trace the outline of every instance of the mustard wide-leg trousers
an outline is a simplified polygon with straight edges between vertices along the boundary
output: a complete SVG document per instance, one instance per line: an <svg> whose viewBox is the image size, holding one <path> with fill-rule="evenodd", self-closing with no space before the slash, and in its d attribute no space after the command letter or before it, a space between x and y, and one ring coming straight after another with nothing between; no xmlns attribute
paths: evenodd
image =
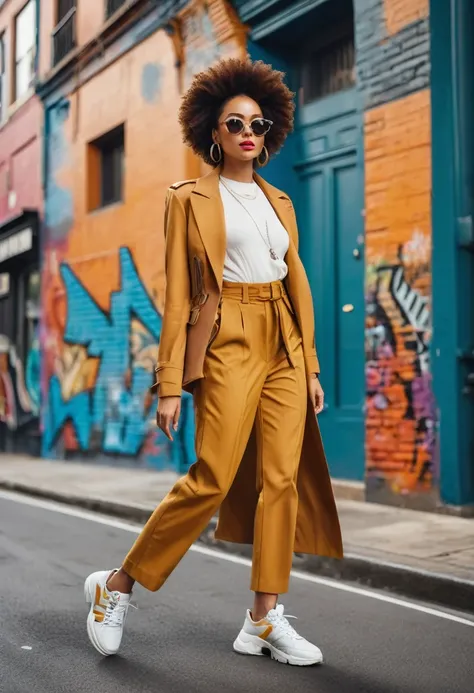
<svg viewBox="0 0 474 693"><path fill-rule="evenodd" d="M257 435L257 466L255 482L259 496L254 525L254 545L251 590L279 594L287 591L292 561L298 502L296 481L303 439L307 404L307 388L301 337L283 286L279 281L269 284L237 284L225 282L218 317L218 332L208 348L204 369L205 378L199 381L195 390L197 460L186 476L179 480L153 513L124 562L123 568L131 577L150 590L159 589L192 544L198 538L220 506L232 484L255 422Z"/></svg>

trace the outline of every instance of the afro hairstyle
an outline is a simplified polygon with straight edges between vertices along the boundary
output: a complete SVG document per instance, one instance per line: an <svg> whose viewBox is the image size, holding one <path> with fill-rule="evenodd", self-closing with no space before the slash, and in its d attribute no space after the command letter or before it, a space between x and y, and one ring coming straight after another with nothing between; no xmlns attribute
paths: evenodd
<svg viewBox="0 0 474 693"><path fill-rule="evenodd" d="M284 73L275 70L269 65L261 61L253 62L249 59L228 58L222 60L205 71L196 74L190 86L183 97L179 112L179 121L182 129L184 142L208 164L215 167L216 163L210 157L210 149L213 143L212 132L216 127L223 108L227 101L236 96L245 95L259 104L264 117L273 121L272 127L265 137L265 143L270 157L280 150L288 134L293 129L294 117L294 95L283 81Z"/></svg>

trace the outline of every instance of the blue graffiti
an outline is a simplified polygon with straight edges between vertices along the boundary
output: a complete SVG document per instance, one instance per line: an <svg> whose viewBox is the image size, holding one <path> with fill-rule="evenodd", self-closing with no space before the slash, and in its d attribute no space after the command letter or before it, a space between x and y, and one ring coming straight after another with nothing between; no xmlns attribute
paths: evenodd
<svg viewBox="0 0 474 693"><path fill-rule="evenodd" d="M30 397L33 412L37 415L40 409L40 388L41 358L38 332L38 328L36 325L32 342L28 351L25 369L25 381L27 390Z"/></svg>
<svg viewBox="0 0 474 693"><path fill-rule="evenodd" d="M45 421L45 447L50 450L67 421L72 422L80 449L89 450L91 437L97 430L102 434L101 449L105 452L133 456L138 455L147 434L155 424L153 407L147 406L146 399L151 380L151 372L133 360L130 347L132 320L138 320L149 335L148 341L154 344L158 342L161 331L162 319L139 277L130 252L127 248L120 248L121 289L111 293L110 310L107 314L100 308L68 265L61 265L61 274L67 294L68 306L64 337L65 343L84 346L89 357L99 359L100 363L95 384L91 391L83 391L66 401L62 398L60 380L54 375L50 381L48 404ZM124 375L128 371L131 375L125 388ZM186 454L190 443L186 442Z"/></svg>

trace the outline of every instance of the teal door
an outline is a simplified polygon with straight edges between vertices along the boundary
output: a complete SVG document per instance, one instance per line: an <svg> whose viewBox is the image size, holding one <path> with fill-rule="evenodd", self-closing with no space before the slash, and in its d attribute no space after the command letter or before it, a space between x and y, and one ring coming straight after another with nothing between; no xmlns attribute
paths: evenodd
<svg viewBox="0 0 474 693"><path fill-rule="evenodd" d="M325 392L326 407L319 420L331 473L336 478L362 480L364 476L364 373L365 367L364 344L364 303L363 212L364 202L363 181L362 124L355 89L348 89L299 108L298 131L301 158L295 166L300 182L297 201L300 230L300 252L307 271L314 298L316 322L316 343L321 365L321 382Z"/></svg>

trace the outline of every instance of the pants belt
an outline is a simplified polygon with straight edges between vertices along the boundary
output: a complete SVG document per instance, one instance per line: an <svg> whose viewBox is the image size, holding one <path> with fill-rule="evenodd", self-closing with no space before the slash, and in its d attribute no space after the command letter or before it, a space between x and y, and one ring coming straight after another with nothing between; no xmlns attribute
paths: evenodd
<svg viewBox="0 0 474 693"><path fill-rule="evenodd" d="M248 303L264 301L275 301L281 299L286 293L283 283L280 281L258 284L229 282L223 281L222 294L223 297L241 301L243 303Z"/></svg>

